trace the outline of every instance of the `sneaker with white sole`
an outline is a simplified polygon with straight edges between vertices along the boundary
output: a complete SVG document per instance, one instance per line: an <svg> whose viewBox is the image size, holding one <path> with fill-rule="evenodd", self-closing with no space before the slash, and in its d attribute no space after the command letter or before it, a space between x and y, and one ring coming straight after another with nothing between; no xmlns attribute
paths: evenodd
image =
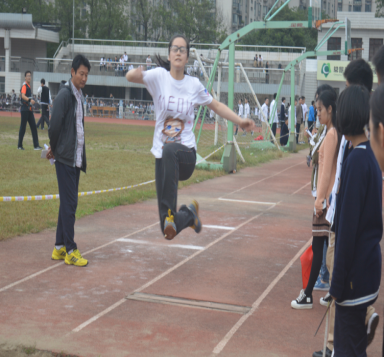
<svg viewBox="0 0 384 358"><path fill-rule="evenodd" d="M371 344L374 338L376 329L378 325L379 321L379 316L377 313L373 313L368 322L367 327L367 346Z"/></svg>
<svg viewBox="0 0 384 358"><path fill-rule="evenodd" d="M313 300L312 296L306 296L306 295L303 288L300 292L300 294L297 299L292 301L291 303L291 307L295 309L312 309L313 307Z"/></svg>
<svg viewBox="0 0 384 358"><path fill-rule="evenodd" d="M328 307L328 303L332 300L331 294L330 296L329 291L325 296L320 298L320 304L323 306Z"/></svg>

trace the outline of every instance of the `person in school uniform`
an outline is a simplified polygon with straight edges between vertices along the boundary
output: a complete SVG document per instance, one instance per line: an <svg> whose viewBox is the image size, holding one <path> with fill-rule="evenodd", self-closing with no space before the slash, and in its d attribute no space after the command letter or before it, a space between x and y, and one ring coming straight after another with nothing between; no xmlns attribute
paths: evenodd
<svg viewBox="0 0 384 358"><path fill-rule="evenodd" d="M239 99L238 104L238 116L241 118L245 117L244 116L244 107L242 103L241 99ZM234 135L236 136L238 132L238 125L235 125L235 131Z"/></svg>
<svg viewBox="0 0 384 358"><path fill-rule="evenodd" d="M264 103L261 108L260 119L262 123L262 130L263 136L267 136L266 135L268 131L267 127L269 118L268 111L269 113L269 101L268 97L265 97L265 99Z"/></svg>
<svg viewBox="0 0 384 358"><path fill-rule="evenodd" d="M41 117L38 122L37 124L37 128L39 128L40 123L41 125L41 129L44 130L44 122L46 122L48 128L49 126L49 106L51 103L51 96L49 88L45 85L45 78L41 79L41 85L38 89L37 93L41 96L40 105L41 103Z"/></svg>
<svg viewBox="0 0 384 358"><path fill-rule="evenodd" d="M289 137L289 130L287 125L288 123L288 119L286 113L285 103L286 99L284 96L282 99L282 101L280 113L280 125L281 129L280 134L280 144L283 146L287 145L287 144Z"/></svg>
<svg viewBox="0 0 384 358"><path fill-rule="evenodd" d="M370 115L369 104L370 95L365 87L357 85L351 85L342 92L338 101L337 124L338 129L352 144L354 149L348 156L342 168L336 204L335 220L336 237L333 269L330 294L336 303L336 310L334 332L334 356L344 357L351 356L366 356L367 340L366 316L368 307L377 300L381 279L382 260L380 243L383 233L382 210L382 174L373 152L364 132L364 127L368 124ZM382 98L373 100L382 102Z"/></svg>
<svg viewBox="0 0 384 358"><path fill-rule="evenodd" d="M244 112L243 118L250 118L250 107L248 101L247 97L246 99L245 97ZM246 136L246 132L244 130L243 132L243 136ZM253 131L251 131L251 135L253 135Z"/></svg>
<svg viewBox="0 0 384 358"><path fill-rule="evenodd" d="M276 137L276 133L278 121L277 107L276 105L276 110L273 119L272 128L272 132L275 137ZM270 115L272 115L272 111L275 104L276 100L277 93L274 93L272 103L271 101L270 108Z"/></svg>

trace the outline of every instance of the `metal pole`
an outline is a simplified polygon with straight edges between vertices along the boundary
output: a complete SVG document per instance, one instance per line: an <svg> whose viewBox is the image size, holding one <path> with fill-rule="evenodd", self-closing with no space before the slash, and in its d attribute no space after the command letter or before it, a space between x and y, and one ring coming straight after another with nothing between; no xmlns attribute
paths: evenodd
<svg viewBox="0 0 384 358"><path fill-rule="evenodd" d="M74 12L75 7L74 4L74 0L73 1L73 21L72 36L72 60L74 57L74 17L75 19Z"/></svg>
<svg viewBox="0 0 384 358"><path fill-rule="evenodd" d="M218 70L218 75L217 94L217 100L220 101L221 89L221 79L222 67L223 66L219 65ZM214 145L216 146L218 143L218 125L219 115L215 114L215 130Z"/></svg>
<svg viewBox="0 0 384 358"><path fill-rule="evenodd" d="M234 74L235 52L235 45L233 41L229 46L229 58L228 79L228 107L232 110L233 110L234 104ZM232 142L233 140L233 124L230 120L228 124L227 138L228 142Z"/></svg>
<svg viewBox="0 0 384 358"><path fill-rule="evenodd" d="M296 150L296 138L295 134L296 130L295 125L295 69L293 65L291 68L291 115L290 132L289 141L287 144L289 145L289 149L292 151Z"/></svg>

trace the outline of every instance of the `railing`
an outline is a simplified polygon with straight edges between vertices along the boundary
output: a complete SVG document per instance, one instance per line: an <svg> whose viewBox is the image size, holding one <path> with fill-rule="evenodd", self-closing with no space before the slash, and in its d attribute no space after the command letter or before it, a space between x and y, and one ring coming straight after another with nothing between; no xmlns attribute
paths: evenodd
<svg viewBox="0 0 384 358"><path fill-rule="evenodd" d="M111 46L134 47L168 47L168 42L150 41L121 40L92 39L86 39L74 38L74 46L79 44L84 45L88 44L91 45L106 45ZM267 49L267 51L276 52L301 52L306 50L306 47L284 46L278 46L256 45L245 45L237 44L234 46L238 49L243 47L250 48L254 51L254 50L261 51L261 49ZM190 46L199 49L208 49L217 48L222 44L194 43L190 43ZM64 46L64 42L67 46L72 44L72 37L66 41L65 43L63 40L58 49L53 57L55 58L58 53L60 48Z"/></svg>
<svg viewBox="0 0 384 358"><path fill-rule="evenodd" d="M11 56L10 65L10 72L20 72L22 73L28 70L32 71L34 69L35 65L35 60L28 58L13 56Z"/></svg>
<svg viewBox="0 0 384 358"><path fill-rule="evenodd" d="M147 64L142 62L130 62L123 65L119 62L106 62L101 65L99 60L90 60L91 66L91 70L90 75L106 76L123 77L129 69L129 65L135 68L139 66L143 66L144 70L148 69ZM244 67L245 70L251 83L256 83L279 84L281 80L284 70L270 67L268 69L257 67ZM62 73L69 73L72 60L67 59L55 60L57 59L37 58L35 61L34 71ZM186 65L186 72L191 75L204 80L200 68L196 68L191 64ZM221 82L228 82L228 67L223 67ZM290 73L286 73L284 76L284 84L290 84ZM297 84L299 80L299 70L297 69L295 73L295 83ZM209 76L212 69L212 65L204 66ZM150 67L153 68L157 67L156 63L152 63ZM218 79L218 75L216 71L215 80L216 82Z"/></svg>

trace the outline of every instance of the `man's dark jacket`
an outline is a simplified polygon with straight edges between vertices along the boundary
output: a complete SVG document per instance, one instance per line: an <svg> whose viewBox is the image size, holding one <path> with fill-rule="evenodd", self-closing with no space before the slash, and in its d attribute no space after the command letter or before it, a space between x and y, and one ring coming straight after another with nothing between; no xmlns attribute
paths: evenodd
<svg viewBox="0 0 384 358"><path fill-rule="evenodd" d="M76 167L77 138L76 117L77 100L74 94L69 80L60 90L53 102L50 124L48 132L50 140L51 149L56 160L71 167ZM84 140L82 164L81 170L86 171L86 161L85 142ZM82 121L84 129L84 113L82 109L83 116ZM82 107L82 103L78 104Z"/></svg>

